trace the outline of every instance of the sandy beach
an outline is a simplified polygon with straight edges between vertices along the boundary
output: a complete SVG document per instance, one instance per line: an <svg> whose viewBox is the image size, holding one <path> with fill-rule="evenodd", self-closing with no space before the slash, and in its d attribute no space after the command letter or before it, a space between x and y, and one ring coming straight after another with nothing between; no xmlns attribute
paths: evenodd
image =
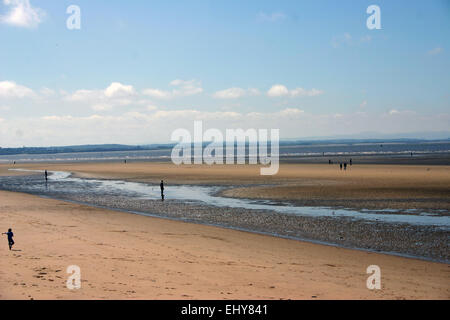
<svg viewBox="0 0 450 320"><path fill-rule="evenodd" d="M13 251L8 251L6 237L0 249L0 299L290 299L448 299L450 295L448 283L449 265L320 245L243 232L105 210L17 193L0 192L1 231L13 226L16 244ZM382 290L368 290L366 286L366 268L373 263L381 267ZM73 291L66 288L66 268L70 265L77 265L81 267L82 289Z"/></svg>
<svg viewBox="0 0 450 320"><path fill-rule="evenodd" d="M404 228L400 225L382 232L379 225L371 236L371 224L343 223L335 224L298 217L290 222L288 216L265 214L253 215L244 210L206 207L169 201L141 202L134 200L128 205L126 197L84 199L85 195L68 199L92 205L48 199L23 193L0 191L1 231L12 227L16 237L15 251L8 251L5 235L0 264L0 299L380 299L450 299L449 264L440 263L293 240L211 226L137 215L120 211L135 207L163 213L167 217L178 220L190 217L194 222L199 213L210 219L197 222L227 226L228 219L249 223L254 220L253 228L272 225L280 235L287 226L299 225L301 234L307 230L314 240L314 235L324 236L323 240L334 239L341 246L353 247L366 243L369 249L382 238L387 250L407 250L405 239L422 242L423 252L436 251L435 257L448 257L447 244L440 244L445 237L444 231L430 233L424 229ZM325 202L334 206L357 203L361 206L439 209L448 213L450 176L448 166L356 165L342 173L334 166L315 164L283 164L278 175L271 177L259 176L257 166L218 166L175 166L170 163L107 163L63 163L0 165L0 176L23 176L31 173L8 170L12 168L71 172L82 178L111 179L156 184L163 178L167 184L223 185L225 196L271 199L321 205ZM82 290L70 290L65 287L68 265L79 265L82 271ZM370 265L379 265L382 273L382 290L366 289L366 268ZM91 205L115 207L118 211L99 208Z"/></svg>

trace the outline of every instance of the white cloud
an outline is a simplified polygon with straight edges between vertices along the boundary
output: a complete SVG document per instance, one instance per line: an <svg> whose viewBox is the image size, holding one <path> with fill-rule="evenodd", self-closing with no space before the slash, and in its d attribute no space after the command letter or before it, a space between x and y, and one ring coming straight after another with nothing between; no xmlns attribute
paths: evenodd
<svg viewBox="0 0 450 320"><path fill-rule="evenodd" d="M304 112L305 111L295 108L288 108L279 112L281 115L288 116L303 114Z"/></svg>
<svg viewBox="0 0 450 320"><path fill-rule="evenodd" d="M83 89L75 91L73 94L66 95L66 100L73 101L81 101L96 100L94 99L101 100L122 99L122 101L129 101L123 98L131 96L135 94L135 90L133 86L129 85L125 85L118 82L112 82L106 89L102 90L89 90Z"/></svg>
<svg viewBox="0 0 450 320"><path fill-rule="evenodd" d="M298 96L300 97L304 96L308 96L312 97L313 96L317 96L323 94L323 91L314 88L310 90L308 90L301 88L297 88L290 91L290 95L294 97Z"/></svg>
<svg viewBox="0 0 450 320"><path fill-rule="evenodd" d="M213 94L213 97L220 99L234 99L239 98L245 95L246 93L246 91L244 89L240 88L231 88L219 91L218 91Z"/></svg>
<svg viewBox="0 0 450 320"><path fill-rule="evenodd" d="M416 112L411 110L403 110L391 109L388 113L388 115L392 116L393 115L404 115L402 116L409 115L416 115Z"/></svg>
<svg viewBox="0 0 450 320"><path fill-rule="evenodd" d="M71 101L85 101L94 99L99 98L101 98L102 93L98 90L92 90L80 89L71 94L66 95L66 100Z"/></svg>
<svg viewBox="0 0 450 320"><path fill-rule="evenodd" d="M171 92L162 90L149 88L150 89L144 89L142 92L143 94L154 98L161 99L167 99L171 97Z"/></svg>
<svg viewBox="0 0 450 320"><path fill-rule="evenodd" d="M278 97L285 96L289 95L289 90L284 85L280 85L278 84L272 86L267 93L268 96L273 97Z"/></svg>
<svg viewBox="0 0 450 320"><path fill-rule="evenodd" d="M106 97L110 98L115 97L120 97L132 95L135 93L133 86L129 85L124 85L118 82L113 82L109 87L105 89L104 93Z"/></svg>
<svg viewBox="0 0 450 320"><path fill-rule="evenodd" d="M161 99L167 99L177 97L190 96L199 94L203 92L203 89L200 82L196 80L182 80L178 79L170 82L170 86L175 87L172 91L166 91L158 89L152 88L144 89L142 92L143 94L154 98Z"/></svg>
<svg viewBox="0 0 450 320"><path fill-rule="evenodd" d="M270 97L281 97L285 96L298 97L302 97L306 96L310 97L317 96L323 94L323 91L314 88L310 90L307 90L301 87L290 90L285 86L283 85L277 84L275 85L274 85L268 90L267 95Z"/></svg>
<svg viewBox="0 0 450 320"><path fill-rule="evenodd" d="M437 47L429 51L428 52L429 55L437 55L443 52L444 50L444 49L440 47Z"/></svg>
<svg viewBox="0 0 450 320"><path fill-rule="evenodd" d="M195 80L183 81L185 80L175 80L170 83L171 87L172 86L178 87L177 88L173 90L172 94L175 96L187 96L199 94L203 92L203 89L200 82Z"/></svg>
<svg viewBox="0 0 450 320"><path fill-rule="evenodd" d="M221 99L235 99L246 96L255 96L260 95L260 91L258 89L252 88L246 90L246 89L236 87L232 87L234 88L231 88L215 92L213 95L214 98Z"/></svg>
<svg viewBox="0 0 450 320"><path fill-rule="evenodd" d="M8 24L14 26L20 27L33 28L37 27L43 20L45 16L45 11L39 8L34 7L31 5L29 0L3 0L3 4L10 7L9 12L5 15L0 17L0 22Z"/></svg>
<svg viewBox="0 0 450 320"><path fill-rule="evenodd" d="M399 110L393 109L388 112L390 116L391 115L398 114L401 112L397 111Z"/></svg>
<svg viewBox="0 0 450 320"><path fill-rule="evenodd" d="M26 87L15 83L16 82L10 81L4 81L0 82L0 97L7 98L22 98L32 96L34 95L34 91Z"/></svg>

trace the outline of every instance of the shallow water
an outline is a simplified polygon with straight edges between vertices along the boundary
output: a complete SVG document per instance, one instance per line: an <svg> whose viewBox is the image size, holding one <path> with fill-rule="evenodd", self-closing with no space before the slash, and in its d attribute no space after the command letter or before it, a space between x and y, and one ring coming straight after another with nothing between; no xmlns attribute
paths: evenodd
<svg viewBox="0 0 450 320"><path fill-rule="evenodd" d="M279 150L281 157L301 157L322 156L323 154L337 156L358 155L362 156L366 155L390 156L392 155L408 157L412 151L415 156L426 155L442 155L450 153L450 144L448 141L418 142L414 142L358 143L326 143L318 141L318 142L301 143L293 145L289 145L281 144ZM132 151L128 150L124 151L79 152L71 153L41 154L18 154L10 155L4 154L0 155L0 163L8 163L13 161L22 162L77 161L103 161L107 160L111 161L118 160L122 161L126 159L131 160L170 160L172 148L165 149L143 150Z"/></svg>
<svg viewBox="0 0 450 320"><path fill-rule="evenodd" d="M438 227L444 230L450 230L450 216L440 216L435 213L419 212L408 210L408 214L401 214L396 210L391 209L374 211L368 210L359 211L343 209L336 209L324 207L311 207L297 206L287 203L275 202L264 200L237 199L218 196L217 193L224 187L209 186L178 185L174 186L165 186L165 199L186 202L194 202L211 206L220 207L240 208L252 210L266 210L283 214L314 217L343 217L371 222L402 223L420 226L431 226ZM0 189L30 193L49 196L63 194L87 193L92 194L125 196L130 198L156 200L160 199L160 189L158 185L118 180L110 180L88 179L73 177L70 172L49 172L49 182L45 183L42 175L37 173L44 173L39 171L16 169L11 170L31 172L29 176L0 177Z"/></svg>

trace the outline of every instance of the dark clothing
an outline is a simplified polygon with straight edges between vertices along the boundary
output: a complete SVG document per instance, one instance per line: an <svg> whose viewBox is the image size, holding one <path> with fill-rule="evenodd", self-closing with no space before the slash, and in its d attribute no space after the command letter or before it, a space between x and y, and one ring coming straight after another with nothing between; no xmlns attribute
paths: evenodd
<svg viewBox="0 0 450 320"><path fill-rule="evenodd" d="M163 202L164 200L164 184L162 181L160 184L161 194L161 198Z"/></svg>
<svg viewBox="0 0 450 320"><path fill-rule="evenodd" d="M7 235L8 239L9 250L12 250L12 246L14 245L13 235L14 236L13 232L9 231L6 233L5 234Z"/></svg>

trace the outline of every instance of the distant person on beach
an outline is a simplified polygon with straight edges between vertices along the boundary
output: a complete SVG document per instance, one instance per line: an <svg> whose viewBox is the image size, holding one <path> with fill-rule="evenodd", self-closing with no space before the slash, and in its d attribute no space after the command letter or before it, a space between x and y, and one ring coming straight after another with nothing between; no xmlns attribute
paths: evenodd
<svg viewBox="0 0 450 320"><path fill-rule="evenodd" d="M164 200L164 184L163 180L161 180L160 186L161 192L161 196L163 202Z"/></svg>
<svg viewBox="0 0 450 320"><path fill-rule="evenodd" d="M352 160L351 158L349 162L350 166L352 166Z"/></svg>
<svg viewBox="0 0 450 320"><path fill-rule="evenodd" d="M347 163L345 161L344 166L344 170L348 169L347 168Z"/></svg>
<svg viewBox="0 0 450 320"><path fill-rule="evenodd" d="M14 245L13 235L14 237L14 235L11 228L7 230L9 231L5 233L2 233L3 236L3 234L7 235L8 240L9 250L11 250L13 245Z"/></svg>
<svg viewBox="0 0 450 320"><path fill-rule="evenodd" d="M340 163L340 170L342 170L342 163Z"/></svg>
<svg viewBox="0 0 450 320"><path fill-rule="evenodd" d="M45 180L48 181L48 173L46 169L45 172Z"/></svg>

